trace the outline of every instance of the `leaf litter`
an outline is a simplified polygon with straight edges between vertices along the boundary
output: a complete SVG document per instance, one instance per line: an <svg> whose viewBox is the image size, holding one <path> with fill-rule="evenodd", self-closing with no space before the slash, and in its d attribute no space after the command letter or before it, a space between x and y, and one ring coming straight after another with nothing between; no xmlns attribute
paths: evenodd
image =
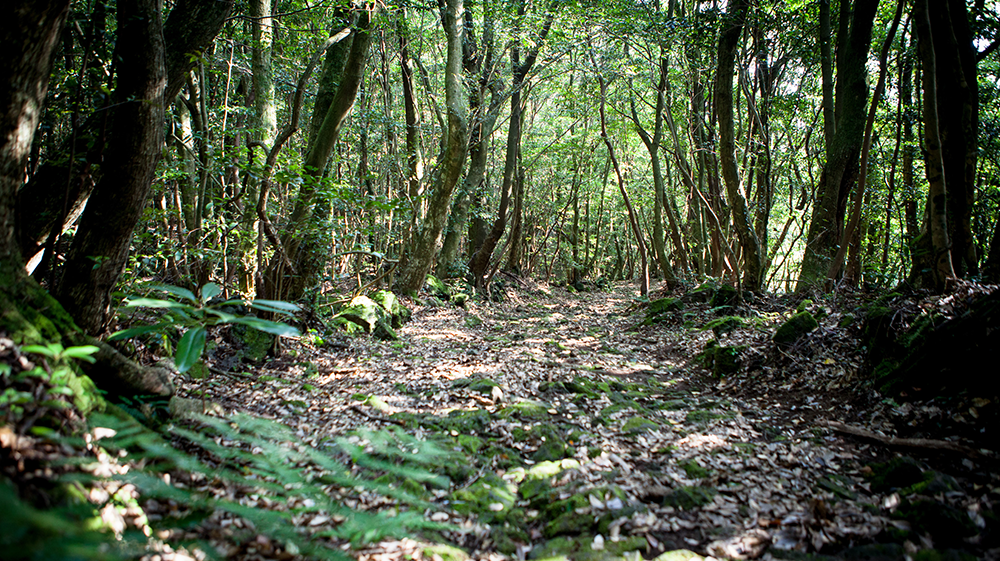
<svg viewBox="0 0 1000 561"><path fill-rule="evenodd" d="M978 530L961 540L942 539L926 527L915 527L900 515L929 491L872 485L872 465L896 456L886 447L837 432L823 422L836 421L891 435L909 418L948 415L935 405L902 405L883 399L861 378L862 352L836 312L827 314L820 327L788 348L776 349L769 338L786 308L778 301L748 302L751 320L719 336L705 326L716 316L707 304L694 304L667 321L642 325L644 304L634 299L634 287L619 284L606 291L573 293L528 281L499 304L470 300L465 307L421 305L412 301L413 320L399 329L397 343L330 334L289 344L279 356L241 373L229 365L208 379L181 378L180 395L217 404L222 415L244 412L288 425L304 445L318 447L335 438L357 434L358 429L402 428L417 438L444 441L460 459L443 469L447 484L427 487L426 521L447 524L448 529L402 539L388 539L355 548L347 541L324 537L330 545L364 561L407 559L518 559L563 556L572 559L655 557L669 551L691 551L691 558L789 558L806 553L833 554L868 544L896 544L887 558L910 558L919 551L941 546L971 548L982 558L998 558L987 531L998 484L985 458L938 461L962 470L962 483L934 497L968 516ZM206 539L229 559L289 559L297 557L262 533L251 543L233 544L231 528L245 524L238 516L220 512L188 531L190 539ZM712 375L697 358L709 340L740 348L742 369L724 379ZM409 508L383 494L335 489L346 508L386 512ZM317 536L344 521L339 514L307 512L295 520ZM218 494L240 494L222 482L194 476L184 483ZM289 509L298 506L249 495L239 499L252 508ZM151 518L163 516L169 505L145 504Z"/></svg>

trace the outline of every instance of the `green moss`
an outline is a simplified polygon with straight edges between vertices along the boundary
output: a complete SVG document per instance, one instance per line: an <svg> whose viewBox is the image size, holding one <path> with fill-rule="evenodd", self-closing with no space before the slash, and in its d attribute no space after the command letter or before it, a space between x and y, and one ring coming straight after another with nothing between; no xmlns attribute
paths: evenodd
<svg viewBox="0 0 1000 561"><path fill-rule="evenodd" d="M872 491L877 492L906 488L924 481L923 468L916 460L905 456L894 458L885 463L878 463L870 465L872 472L870 478Z"/></svg>
<svg viewBox="0 0 1000 561"><path fill-rule="evenodd" d="M450 500L452 508L461 514L477 514L483 522L488 522L502 521L508 518L515 509L516 501L516 488L491 472L487 472L470 485L451 494Z"/></svg>
<svg viewBox="0 0 1000 561"><path fill-rule="evenodd" d="M818 328L819 324L810 312L806 311L794 315L782 324L773 334L772 339L776 344L783 347L791 345L801 337Z"/></svg>
<svg viewBox="0 0 1000 561"><path fill-rule="evenodd" d="M714 488L698 486L689 486L680 488L669 493L662 499L662 506L670 506L682 510L688 510L702 506L712 501L717 492Z"/></svg>
<svg viewBox="0 0 1000 561"><path fill-rule="evenodd" d="M427 275L425 282L425 287L428 293L431 297L440 298L446 300L450 300L452 294L450 289L446 284L436 277L432 275Z"/></svg>
<svg viewBox="0 0 1000 561"><path fill-rule="evenodd" d="M435 559L439 558L443 561L468 561L471 557L463 550L453 546L445 544L437 544L425 547L421 551L421 556L428 559Z"/></svg>
<svg viewBox="0 0 1000 561"><path fill-rule="evenodd" d="M690 479L702 479L710 476L711 472L700 465L694 460L683 461L678 464L685 472Z"/></svg>
<svg viewBox="0 0 1000 561"><path fill-rule="evenodd" d="M652 430L659 428L659 424L639 416L635 416L628 419L623 425L621 431L626 434L635 434Z"/></svg>
<svg viewBox="0 0 1000 561"><path fill-rule="evenodd" d="M550 406L543 402L532 400L522 400L502 409L499 415L504 418L516 417L521 419L540 420L549 418L550 414L548 411Z"/></svg>
<svg viewBox="0 0 1000 561"><path fill-rule="evenodd" d="M230 335L237 340L240 346L240 358L253 363L260 363L265 359L272 348L274 344L275 336L245 325L239 324L235 324L231 326Z"/></svg>
<svg viewBox="0 0 1000 561"><path fill-rule="evenodd" d="M483 442L480 438L470 435L464 434L460 434L457 438L458 445L468 454L476 454L483 447Z"/></svg>

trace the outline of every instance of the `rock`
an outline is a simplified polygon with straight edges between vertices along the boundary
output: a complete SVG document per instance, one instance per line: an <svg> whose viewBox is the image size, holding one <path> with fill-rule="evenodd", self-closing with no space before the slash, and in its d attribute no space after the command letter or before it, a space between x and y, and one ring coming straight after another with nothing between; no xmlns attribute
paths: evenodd
<svg viewBox="0 0 1000 561"><path fill-rule="evenodd" d="M385 290L380 290L370 295L371 300L378 304L388 313L391 318L391 328L398 328L408 321L409 321L412 315L411 311L399 301L398 297L392 292Z"/></svg>
<svg viewBox="0 0 1000 561"><path fill-rule="evenodd" d="M741 366L740 354L747 346L722 346L718 344L718 341L713 339L706 344L702 352L697 356L705 367L711 370L716 376L721 377L736 373Z"/></svg>
<svg viewBox="0 0 1000 561"><path fill-rule="evenodd" d="M263 361L274 346L275 336L242 324L233 324L230 328L230 334L237 342L240 346L240 358L251 363L259 363Z"/></svg>
<svg viewBox="0 0 1000 561"><path fill-rule="evenodd" d="M487 472L471 484L452 493L450 506L457 512L464 514L477 514L480 520L487 523L506 520L515 509L517 497L515 487L508 483L492 472Z"/></svg>
<svg viewBox="0 0 1000 561"><path fill-rule="evenodd" d="M500 413L500 417L507 418L512 416L516 416L522 419L529 419L540 420L547 419L550 415L548 411L550 406L543 402L532 400L522 400L504 408Z"/></svg>
<svg viewBox="0 0 1000 561"><path fill-rule="evenodd" d="M682 310L684 306L680 298L663 298L650 302L646 312L646 318L642 324L649 325L663 321L668 314Z"/></svg>
<svg viewBox="0 0 1000 561"><path fill-rule="evenodd" d="M345 319L354 323L362 327L368 333L372 333L380 322L386 321L389 317L387 312L378 304L368 297L362 295L356 297L335 316L334 319L339 318Z"/></svg>
<svg viewBox="0 0 1000 561"><path fill-rule="evenodd" d="M961 543L963 538L971 537L978 533L978 529L965 511L940 502L928 499L919 499L912 502L906 502L897 510L896 514L910 522L914 530L923 533L929 533L933 538L935 543L942 544L956 545Z"/></svg>
<svg viewBox="0 0 1000 561"><path fill-rule="evenodd" d="M911 458L903 456L895 458L885 463L872 464L871 487L872 491L879 493L896 489L906 488L917 484L924 480L923 469L917 461Z"/></svg>
<svg viewBox="0 0 1000 561"><path fill-rule="evenodd" d="M560 460L568 455L569 447L562 439L550 438L545 440L535 453L534 452L531 457L534 462L546 461L553 461Z"/></svg>
<svg viewBox="0 0 1000 561"><path fill-rule="evenodd" d="M689 510L707 504L712 501L717 492L714 488L694 486L680 488L669 493L662 498L662 506L670 506L682 510Z"/></svg>
<svg viewBox="0 0 1000 561"><path fill-rule="evenodd" d="M730 309L736 306L740 300L740 295L735 287L728 285L720 285L715 291L710 300L710 307L715 308Z"/></svg>
<svg viewBox="0 0 1000 561"><path fill-rule="evenodd" d="M626 434L636 434L652 430L659 429L659 424L639 416L634 416L627 420L623 425L621 431Z"/></svg>
<svg viewBox="0 0 1000 561"><path fill-rule="evenodd" d="M440 559L443 561L467 561L471 558L466 552L456 547L445 544L437 544L424 547L421 551L421 557L428 559Z"/></svg>
<svg viewBox="0 0 1000 561"><path fill-rule="evenodd" d="M819 324L810 312L806 311L796 314L779 326L772 337L772 341L776 343L779 347L787 347L791 345L801 337L818 328Z"/></svg>
<svg viewBox="0 0 1000 561"><path fill-rule="evenodd" d="M467 293L457 293L452 296L451 299L452 304L461 307L465 307L470 297Z"/></svg>
<svg viewBox="0 0 1000 561"><path fill-rule="evenodd" d="M428 294L433 297L445 300L450 300L452 296L451 291L446 284L436 277L432 275L427 275L425 282L425 288Z"/></svg>
<svg viewBox="0 0 1000 561"><path fill-rule="evenodd" d="M399 337L395 330L391 327L389 323L384 321L378 322L372 334L375 338L384 341L395 341L399 339Z"/></svg>

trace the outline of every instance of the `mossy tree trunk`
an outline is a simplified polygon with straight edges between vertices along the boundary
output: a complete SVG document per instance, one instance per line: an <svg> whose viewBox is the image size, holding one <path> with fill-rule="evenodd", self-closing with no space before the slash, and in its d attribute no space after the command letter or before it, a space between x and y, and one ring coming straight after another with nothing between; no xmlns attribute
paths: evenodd
<svg viewBox="0 0 1000 561"><path fill-rule="evenodd" d="M440 164L440 171L436 177L429 199L426 214L411 237L401 262L397 288L404 293L413 293L421 288L440 250L443 230L446 226L453 192L462 174L468 149L468 119L466 98L463 86L463 54L462 50L464 5L462 0L439 0L447 41L447 56L445 74L447 118L448 122L445 147Z"/></svg>
<svg viewBox="0 0 1000 561"><path fill-rule="evenodd" d="M83 212L88 199L106 166L102 162L108 153L109 129L109 111L98 111L89 116L77 129L75 135L66 140L57 152L63 157L51 158L42 164L26 184L19 188L16 195L18 214L17 237L23 259L28 260L44 248L46 237L75 223ZM212 42L229 16L234 4L233 0L178 0L170 12L162 31L165 44L166 85L163 89L163 103L168 106L180 92L191 70L197 63L198 57L191 55L203 52ZM71 163L69 154L76 156Z"/></svg>
<svg viewBox="0 0 1000 561"><path fill-rule="evenodd" d="M843 234L847 203L858 169L868 95L866 66L878 0L855 0L852 13L847 0L842 1L836 61L837 76L834 100L824 99L825 117L829 117L829 106L833 105L834 123L824 120L825 136L827 140L826 158L808 231L805 251L796 290L803 291L825 283L831 262L836 253ZM828 96L832 88L824 84L824 94Z"/></svg>
<svg viewBox="0 0 1000 561"><path fill-rule="evenodd" d="M52 53L68 11L69 2L62 0L17 0L12 11L13 21L5 21L0 36L0 48L9 55L0 59L0 80L9 87L0 89L0 286L0 332L19 344L60 343L66 346L92 344L99 346L95 364L88 368L88 373L106 389L116 393L172 393L169 377L162 369L145 369L129 361L108 346L86 335L57 301L28 276L24 268L19 245L15 233L15 195L22 182L28 154L41 112L49 80Z"/></svg>
<svg viewBox="0 0 1000 561"><path fill-rule="evenodd" d="M327 163L337 143L342 128L355 103L362 80L371 41L371 24L376 7L360 10L348 53L339 82L337 91L309 148L303 164L306 176L297 196L285 232L280 241L282 247L273 258L258 293L263 298L297 301L315 281L326 261L318 254L323 245L320 239L327 235L324 228L328 204L316 197L318 184L323 178Z"/></svg>

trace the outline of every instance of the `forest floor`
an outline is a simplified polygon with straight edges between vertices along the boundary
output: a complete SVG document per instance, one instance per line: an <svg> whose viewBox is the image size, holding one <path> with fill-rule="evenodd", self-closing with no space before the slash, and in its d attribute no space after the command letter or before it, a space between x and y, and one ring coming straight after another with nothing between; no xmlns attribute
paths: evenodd
<svg viewBox="0 0 1000 561"><path fill-rule="evenodd" d="M759 296L721 314L697 290L681 295L672 309L654 316L631 284L579 292L529 281L515 281L501 302L468 301L461 307L429 298L406 301L414 313L392 342L315 327L258 362L245 362L241 341L229 327L209 333L208 377L177 376L180 404L216 417L161 424L157 433L109 419L92 421L87 438L72 442L25 436L27 426L0 426L3 473L17 484L21 495L77 464L106 481L83 492L115 535L151 536L160 546L146 561L202 561L207 551L230 560L292 560L333 550L363 561L502 559L770 559L1000 559L1000 523L994 512L1000 476L993 443L996 397L966 396L903 402L880 396L865 369L857 315L862 299L813 302ZM788 345L776 346L771 335L798 310L810 309L820 326ZM731 350L715 359L735 358L728 375L718 376L700 356L714 346ZM962 308L957 295L907 305L941 311ZM0 359L17 369L31 366L0 339ZM282 434L258 424L241 414L277 421L291 430ZM351 478L336 475L346 464Z"/></svg>
<svg viewBox="0 0 1000 561"><path fill-rule="evenodd" d="M959 445L977 443L926 428L963 425L974 435L976 409L985 403L898 403L881 397L862 375L863 356L851 329L841 327L849 302L830 308L808 303L821 318L819 328L783 350L770 341L775 327L796 311L794 302L769 299L746 303L739 326L726 333L707 302L688 301L681 310L644 325L646 308L629 284L584 293L524 281L500 303L469 302L463 307L412 300L413 319L399 330L400 340L386 343L367 337L307 337L249 373L228 373L224 340L215 352L216 376L182 383L181 395L212 400L227 413L243 411L289 425L306 444L318 444L358 429L403 427L410 434L440 442L457 455L438 470L448 482L425 490L402 477L392 484L422 494L430 503L423 516L452 528L420 538L386 539L350 552L362 561L428 558L537 559L563 556L570 559L649 558L680 549L685 551L662 559L719 558L859 558L876 559L999 558L993 502L998 499L995 455ZM230 559L288 558L278 544L233 533L225 515L206 522L197 531ZM727 377L714 376L697 357L708 341L738 348L740 369ZM380 495L360 494L343 500L356 510L401 508ZM302 515L300 523L320 530L343 519L318 513ZM441 536L461 550L431 547ZM852 426L869 432L851 435ZM900 435L920 438L890 441Z"/></svg>

